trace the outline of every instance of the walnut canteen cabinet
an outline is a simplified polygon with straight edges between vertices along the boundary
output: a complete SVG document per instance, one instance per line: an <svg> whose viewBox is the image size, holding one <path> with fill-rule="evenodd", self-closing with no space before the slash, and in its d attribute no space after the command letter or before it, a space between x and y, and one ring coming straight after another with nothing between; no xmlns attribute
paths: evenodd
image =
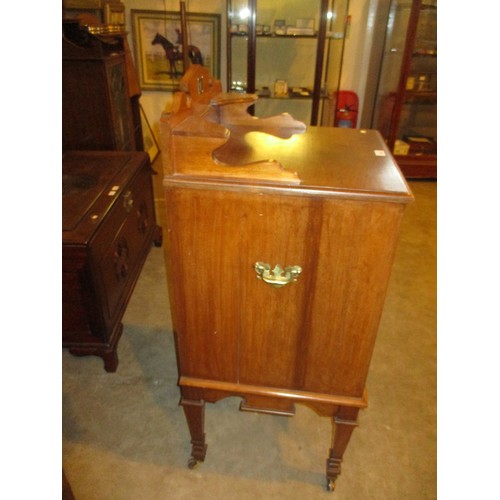
<svg viewBox="0 0 500 500"><path fill-rule="evenodd" d="M334 431L326 464L327 488L333 491L347 444L356 425L359 410L368 406L365 386L404 209L414 198L380 135L377 131L305 126L288 115L257 119L247 114L246 109L255 102L255 95L220 94L220 83L194 65L184 76L171 113L163 113L161 124L164 158L167 229L165 252L178 364L181 401L191 436L192 454L189 465L205 460L204 406L233 395L241 398L241 410L292 416L295 403L307 405L319 415L332 419Z"/></svg>

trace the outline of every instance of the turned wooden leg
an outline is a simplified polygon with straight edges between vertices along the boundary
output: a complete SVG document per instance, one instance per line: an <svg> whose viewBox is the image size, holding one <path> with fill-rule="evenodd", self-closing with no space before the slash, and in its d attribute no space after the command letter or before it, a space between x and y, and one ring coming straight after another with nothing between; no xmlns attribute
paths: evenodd
<svg viewBox="0 0 500 500"><path fill-rule="evenodd" d="M357 416L360 408L340 407L337 413L333 418L333 433L332 446L330 449L326 467L327 485L327 489L332 492L335 488L335 482L341 471L341 465L342 459L354 429L357 425Z"/></svg>
<svg viewBox="0 0 500 500"><path fill-rule="evenodd" d="M201 400L190 400L182 398L180 402L183 408L191 437L191 442L192 446L191 457L188 462L189 468L194 468L199 461L204 461L207 448L205 441L204 424L204 414L205 402Z"/></svg>
<svg viewBox="0 0 500 500"><path fill-rule="evenodd" d="M103 353L102 352L101 356L104 361L105 372L106 371L112 373L116 372L118 365L119 362L117 353L116 348L109 352Z"/></svg>

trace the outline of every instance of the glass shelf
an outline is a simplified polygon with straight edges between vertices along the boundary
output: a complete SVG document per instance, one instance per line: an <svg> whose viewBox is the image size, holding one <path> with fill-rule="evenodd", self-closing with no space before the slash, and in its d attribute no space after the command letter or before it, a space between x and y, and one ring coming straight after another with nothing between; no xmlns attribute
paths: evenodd
<svg viewBox="0 0 500 500"><path fill-rule="evenodd" d="M324 113L332 108L323 104L328 93L334 94L338 90L347 22L348 0L327 1L313 0L306 2L302 0L228 0L227 35L228 57L227 86L231 91L255 93L259 95L259 100L252 110L257 116L267 116L286 112L310 125L324 124ZM308 89L308 95L292 94L274 95L274 83L282 81L289 89L298 88ZM270 89L266 96L261 94L264 87Z"/></svg>

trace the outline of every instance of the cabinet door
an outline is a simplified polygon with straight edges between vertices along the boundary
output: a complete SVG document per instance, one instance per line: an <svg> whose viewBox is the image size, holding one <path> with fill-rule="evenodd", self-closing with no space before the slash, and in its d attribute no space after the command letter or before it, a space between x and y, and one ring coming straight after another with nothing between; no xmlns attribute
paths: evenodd
<svg viewBox="0 0 500 500"><path fill-rule="evenodd" d="M62 138L64 150L116 150L131 151L135 148L130 102L123 56L117 55L101 59L63 59L62 70Z"/></svg>
<svg viewBox="0 0 500 500"><path fill-rule="evenodd" d="M373 119L372 126L380 131L386 142L391 134L391 129L393 117L393 111L397 96L398 87L401 73L404 62L404 56L411 11L411 3L397 0L392 0L388 16L383 55L377 89L376 106L373 115Z"/></svg>
<svg viewBox="0 0 500 500"><path fill-rule="evenodd" d="M397 204L294 196L260 195L245 209L249 212L244 224L247 243L240 252L243 277L237 285L242 288L241 329L239 348L239 381L243 383L357 397L362 397L390 274L403 207ZM254 273L246 272L254 262L263 260L273 266L299 265L303 270L296 282L277 289L257 279Z"/></svg>
<svg viewBox="0 0 500 500"><path fill-rule="evenodd" d="M183 375L255 385L361 397L378 327L393 258L402 206L390 203L338 200L305 196L176 188L168 188L167 193L167 225L171 238L169 244L174 322L177 335L180 368ZM299 266L303 270L296 281L277 289L259 278L254 268L257 261L275 267Z"/></svg>
<svg viewBox="0 0 500 500"><path fill-rule="evenodd" d="M400 223L404 207L396 203L338 200L331 199L323 202L322 225L314 244L315 257L317 266L313 292L309 298L310 304L306 344L307 348L301 353L303 365L298 368L301 373L301 387L307 391L358 397L362 397L374 344L378 329L396 246Z"/></svg>
<svg viewBox="0 0 500 500"><path fill-rule="evenodd" d="M378 84L376 104L371 126L379 130L388 144L404 174L408 177L436 177L437 173L437 0L413 0L409 2L398 0L392 0L387 21L384 51Z"/></svg>
<svg viewBox="0 0 500 500"><path fill-rule="evenodd" d="M169 246L171 287L174 325L177 335L180 368L183 375L218 380L285 387L293 385L294 366L303 318L307 287L300 276L298 282L277 289L258 279L254 268L256 262L268 262L273 268L277 263L283 267L290 265L306 266L305 245L308 239L310 208L306 198L265 196L255 193L242 194L237 192L172 188L167 190L167 225L170 236Z"/></svg>
<svg viewBox="0 0 500 500"><path fill-rule="evenodd" d="M403 75L404 90L401 87L402 98L400 115L393 141L404 140L409 144L408 154L413 155L431 154L435 156L437 147L437 5L437 1L430 1L417 3L413 15L416 24L414 38L407 52L407 66ZM395 147L394 151L397 155L399 151Z"/></svg>
<svg viewBox="0 0 500 500"><path fill-rule="evenodd" d="M237 382L237 356L241 294L238 284L240 273L241 232L238 209L225 202L225 193L213 190L167 188L165 192L166 206L166 221L168 236L165 246L167 254L167 269L173 325L176 336L179 368L180 373L185 376Z"/></svg>
<svg viewBox="0 0 500 500"><path fill-rule="evenodd" d="M240 383L297 389L297 364L300 360L309 306L308 302L312 289L315 262L310 250L321 217L313 200L307 197L266 195L246 196L244 207L244 233L245 241L240 251L240 279L238 284L242 293L242 301L240 309L241 327L239 350L239 379ZM269 265L272 271L277 265L284 269L289 266L299 266L302 270L296 281L277 288L259 278L254 267L257 262Z"/></svg>

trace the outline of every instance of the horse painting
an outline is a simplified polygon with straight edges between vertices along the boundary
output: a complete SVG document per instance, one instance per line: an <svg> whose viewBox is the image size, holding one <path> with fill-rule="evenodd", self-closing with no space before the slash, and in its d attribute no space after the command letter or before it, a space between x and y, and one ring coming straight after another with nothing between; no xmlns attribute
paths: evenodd
<svg viewBox="0 0 500 500"><path fill-rule="evenodd" d="M171 42L165 37L158 33L157 33L152 42L152 45L160 44L163 48L170 65L170 73L173 78L177 78L179 74L176 63L178 61L183 61L183 53L179 50L179 46ZM203 60L202 55L198 47L192 45L188 45L187 48L189 58L192 64L198 64L203 65ZM176 30L179 38L181 33L177 30Z"/></svg>

